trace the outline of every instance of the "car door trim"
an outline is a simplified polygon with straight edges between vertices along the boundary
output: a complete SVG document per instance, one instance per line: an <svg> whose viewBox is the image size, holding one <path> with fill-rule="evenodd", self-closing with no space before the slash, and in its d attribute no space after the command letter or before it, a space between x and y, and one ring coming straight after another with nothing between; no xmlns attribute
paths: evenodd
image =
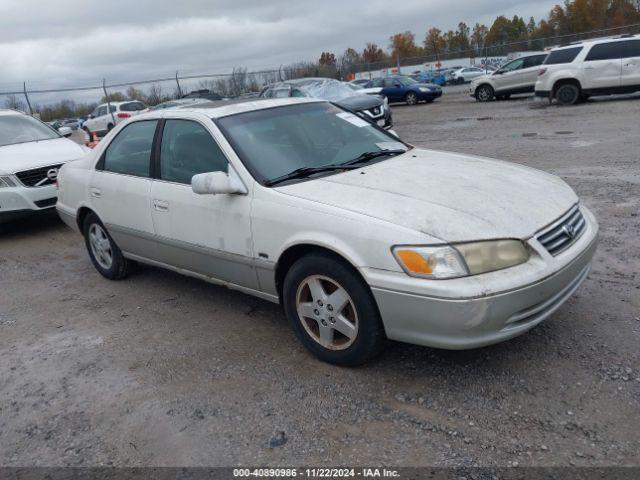
<svg viewBox="0 0 640 480"><path fill-rule="evenodd" d="M201 280L214 284L222 286L258 297L276 304L280 303L278 295L266 293L259 290L253 289L229 282L221 280L217 278L178 267L141 256L122 252L126 257L139 262L165 269L173 271L180 274Z"/></svg>
<svg viewBox="0 0 640 480"><path fill-rule="evenodd" d="M181 252L193 256L192 260L199 265L207 265L207 258L219 261L213 269L204 269L199 272L182 266L173 268L182 271L187 271L210 278L215 279L220 283L237 285L253 290L255 289L245 286L257 283L261 290L273 291L271 279L275 270L275 263L268 260L241 255L156 235L150 235L145 232L111 224L105 224L109 232L117 242L127 243L137 242L141 245L135 250L141 252L148 252L145 257L128 251L123 251L124 256L135 260L141 257L158 264L168 265L181 263L179 259ZM238 272L238 267L246 267L246 280L239 283L229 282L218 278L213 274L223 268L227 271ZM173 254L165 252L167 248L176 250ZM166 262L161 262L152 258L163 258ZM256 269L259 273L260 282L256 278ZM265 295L274 296L268 293L261 292Z"/></svg>

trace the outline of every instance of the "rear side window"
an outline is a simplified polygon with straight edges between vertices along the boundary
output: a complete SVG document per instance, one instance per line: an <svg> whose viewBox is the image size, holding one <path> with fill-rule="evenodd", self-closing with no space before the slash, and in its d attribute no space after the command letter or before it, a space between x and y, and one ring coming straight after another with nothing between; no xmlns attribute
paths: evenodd
<svg viewBox="0 0 640 480"><path fill-rule="evenodd" d="M640 57L640 39L636 40L633 40L625 42L627 46L627 51L625 55L624 56L625 58L636 57Z"/></svg>
<svg viewBox="0 0 640 480"><path fill-rule="evenodd" d="M544 63L546 65L570 63L574 61L578 54L582 51L583 47L579 46L580 47L575 47L552 51L548 56Z"/></svg>
<svg viewBox="0 0 640 480"><path fill-rule="evenodd" d="M164 180L177 183L190 184L194 175L203 173L221 171L228 172L228 162L225 156L211 135L203 126L196 122L187 120L167 120L164 125L160 156L161 172L160 177Z"/></svg>
<svg viewBox="0 0 640 480"><path fill-rule="evenodd" d="M151 121L143 121L132 123L123 129L111 143L107 148L105 153L103 170L111 172L149 178L150 174L150 162L152 146L157 123L157 120Z"/></svg>
<svg viewBox="0 0 640 480"><path fill-rule="evenodd" d="M523 68L528 68L540 66L543 63L547 56L546 54L542 55L538 55L525 58Z"/></svg>
<svg viewBox="0 0 640 480"><path fill-rule="evenodd" d="M593 61L602 60L619 59L625 57L626 47L626 42L608 42L595 45L591 48L584 61Z"/></svg>

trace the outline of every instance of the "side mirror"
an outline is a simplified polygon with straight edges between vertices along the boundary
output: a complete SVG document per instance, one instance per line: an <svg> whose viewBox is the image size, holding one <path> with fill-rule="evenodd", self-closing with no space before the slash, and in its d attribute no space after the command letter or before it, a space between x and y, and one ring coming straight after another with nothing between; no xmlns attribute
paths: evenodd
<svg viewBox="0 0 640 480"><path fill-rule="evenodd" d="M233 168L229 165L229 174L220 171L203 173L193 176L191 184L194 193L202 195L210 194L214 195L219 194L239 194L244 195L248 193L247 189Z"/></svg>
<svg viewBox="0 0 640 480"><path fill-rule="evenodd" d="M400 83L396 83L395 82L394 87L399 88L403 87L402 86Z"/></svg>

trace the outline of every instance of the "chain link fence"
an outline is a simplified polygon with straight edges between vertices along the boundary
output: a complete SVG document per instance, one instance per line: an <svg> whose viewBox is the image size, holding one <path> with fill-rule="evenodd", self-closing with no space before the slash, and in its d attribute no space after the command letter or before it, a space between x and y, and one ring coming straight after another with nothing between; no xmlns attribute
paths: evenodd
<svg viewBox="0 0 640 480"><path fill-rule="evenodd" d="M437 68L440 63L456 60L469 65L483 65L488 58L506 57L517 52L540 51L556 46L594 38L640 33L640 23L620 27L565 35L561 35L488 45L477 45L469 49L452 51L443 51L436 54L408 57L389 57L381 61L330 65L323 66L312 62L301 62L284 67L254 71L239 67L228 73L193 73L187 74L179 72L164 77L123 82L111 82L107 78L93 84L73 87L58 87L41 82L23 82L19 84L11 84L11 88L0 87L0 108L12 108L40 115L45 120L86 115L94 108L98 101L125 99L143 100L152 105L180 97L194 90L205 89L216 92L225 97L236 97L258 91L266 84L296 78L313 76L334 78L346 80L358 76L373 76L391 72L412 73L408 71L402 71L403 67Z"/></svg>

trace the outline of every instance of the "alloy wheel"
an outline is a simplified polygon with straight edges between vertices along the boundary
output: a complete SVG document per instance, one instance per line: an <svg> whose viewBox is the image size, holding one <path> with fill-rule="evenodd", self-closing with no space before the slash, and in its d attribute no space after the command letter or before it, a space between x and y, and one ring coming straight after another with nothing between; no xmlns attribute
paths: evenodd
<svg viewBox="0 0 640 480"><path fill-rule="evenodd" d="M319 275L314 275L308 277L301 282L296 292L296 306L299 319L308 335L316 342L325 348L332 350L344 350L350 347L356 339L359 326L358 315L353 301L345 289L333 279Z"/></svg>
<svg viewBox="0 0 640 480"><path fill-rule="evenodd" d="M102 227L95 223L90 226L89 233L89 242L93 256L100 266L106 270L109 270L113 264L113 251L110 240Z"/></svg>

